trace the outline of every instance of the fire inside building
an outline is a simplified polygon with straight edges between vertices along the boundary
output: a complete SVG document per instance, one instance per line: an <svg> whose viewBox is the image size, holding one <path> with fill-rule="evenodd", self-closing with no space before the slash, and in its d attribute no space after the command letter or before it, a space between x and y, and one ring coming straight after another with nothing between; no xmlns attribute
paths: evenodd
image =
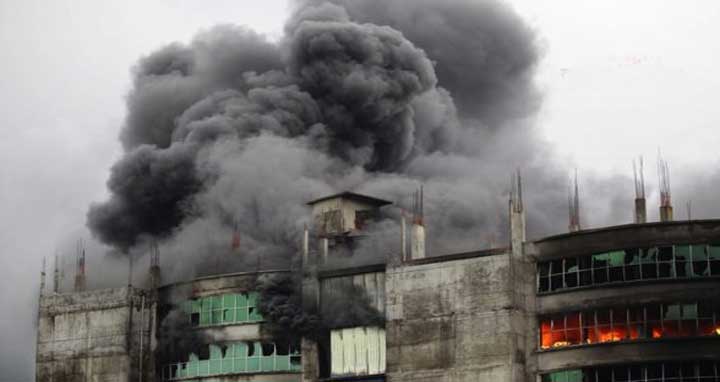
<svg viewBox="0 0 720 382"><path fill-rule="evenodd" d="M570 191L570 232L527 242L520 179L515 177L509 204L509 247L437 256L426 251L422 192L417 192L411 213L401 215L401 232L380 261L372 263L333 262L333 257L352 251L368 238L363 229L393 203L349 191L308 202L314 225L305 229L301 249L301 273L283 269L216 275L163 286L156 252L151 266L152 286L146 289L131 287L93 291L83 290L84 255L80 257L75 292L58 292L56 270L54 291L41 294L36 375L41 382L95 381L218 382L248 381L267 382L334 381L510 381L569 382L656 381L720 381L720 220L673 221L669 190L664 190L659 222L646 222L644 186L636 188L635 223L590 230L581 230L577 189ZM264 308L271 298L275 310ZM175 320L169 329L160 323ZM270 283L276 294L266 293ZM300 291L293 297L293 285Z"/></svg>

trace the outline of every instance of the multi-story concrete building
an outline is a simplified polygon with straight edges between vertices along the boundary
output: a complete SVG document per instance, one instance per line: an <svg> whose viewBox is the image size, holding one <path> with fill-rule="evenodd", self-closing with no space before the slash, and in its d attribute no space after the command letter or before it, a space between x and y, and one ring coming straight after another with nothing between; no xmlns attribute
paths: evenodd
<svg viewBox="0 0 720 382"><path fill-rule="evenodd" d="M720 381L720 220L642 223L573 232L526 242L524 210L518 191L510 201L509 247L445 255L425 253L421 202L409 222L403 218L394 244L373 261L333 261L335 256L346 256L365 241L374 240L362 232L389 202L349 192L311 201L314 227L304 233L301 270L273 270L207 277L145 291L129 288L72 294L47 294L41 298L37 377L39 381L191 381L195 382L268 381L507 381L511 382ZM311 335L278 336L277 327L283 323L262 315L259 279L296 275L304 310L323 319ZM362 314L372 312L381 318L340 319L355 314L352 305L362 306ZM172 333L162 329L159 322L180 311ZM186 343L175 353L166 351L174 336Z"/></svg>

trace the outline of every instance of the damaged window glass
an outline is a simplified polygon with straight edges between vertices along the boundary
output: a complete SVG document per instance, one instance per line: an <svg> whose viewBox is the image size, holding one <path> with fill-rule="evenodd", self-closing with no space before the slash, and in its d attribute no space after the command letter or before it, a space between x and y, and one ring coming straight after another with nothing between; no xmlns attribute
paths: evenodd
<svg viewBox="0 0 720 382"><path fill-rule="evenodd" d="M537 266L537 293L547 293L561 290L601 284L663 279L677 279L707 277L720 277L720 245L694 244L677 245L645 248L631 248L582 256L539 262Z"/></svg>

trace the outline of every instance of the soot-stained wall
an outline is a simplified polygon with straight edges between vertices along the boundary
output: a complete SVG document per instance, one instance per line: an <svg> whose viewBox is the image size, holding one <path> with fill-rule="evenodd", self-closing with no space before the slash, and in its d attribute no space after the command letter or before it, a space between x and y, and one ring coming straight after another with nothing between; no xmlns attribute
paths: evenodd
<svg viewBox="0 0 720 382"><path fill-rule="evenodd" d="M514 277L510 266L512 258L509 253L493 254L459 260L403 265L388 269L386 274L387 300L387 376L389 381L520 381L526 378L525 363L528 345L527 333L530 326L527 313L518 307L525 304L523 291L527 290L522 280Z"/></svg>
<svg viewBox="0 0 720 382"><path fill-rule="evenodd" d="M131 288L119 288L75 293L45 295L40 298L40 306L37 345L37 361L36 380L40 382L111 381L139 380L138 371L143 369L143 380L151 380L153 373L153 359L151 350L153 331L152 327L155 311L155 303L141 291ZM142 339L143 357L142 368L140 366L141 342Z"/></svg>

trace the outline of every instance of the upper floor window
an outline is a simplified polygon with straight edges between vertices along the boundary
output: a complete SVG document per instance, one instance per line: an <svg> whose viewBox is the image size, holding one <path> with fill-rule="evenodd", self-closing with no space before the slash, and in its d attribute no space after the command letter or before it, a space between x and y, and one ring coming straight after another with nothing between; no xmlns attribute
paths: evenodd
<svg viewBox="0 0 720 382"><path fill-rule="evenodd" d="M199 298L190 300L185 303L184 310L189 314L191 326L198 327L208 326L258 322L263 321L263 317L261 316L257 305L258 299L258 294L254 292L243 294L226 294Z"/></svg>
<svg viewBox="0 0 720 382"><path fill-rule="evenodd" d="M642 248L634 248L540 262L537 265L537 290L541 293L586 286L644 280L711 277L720 275L720 245L692 244Z"/></svg>

